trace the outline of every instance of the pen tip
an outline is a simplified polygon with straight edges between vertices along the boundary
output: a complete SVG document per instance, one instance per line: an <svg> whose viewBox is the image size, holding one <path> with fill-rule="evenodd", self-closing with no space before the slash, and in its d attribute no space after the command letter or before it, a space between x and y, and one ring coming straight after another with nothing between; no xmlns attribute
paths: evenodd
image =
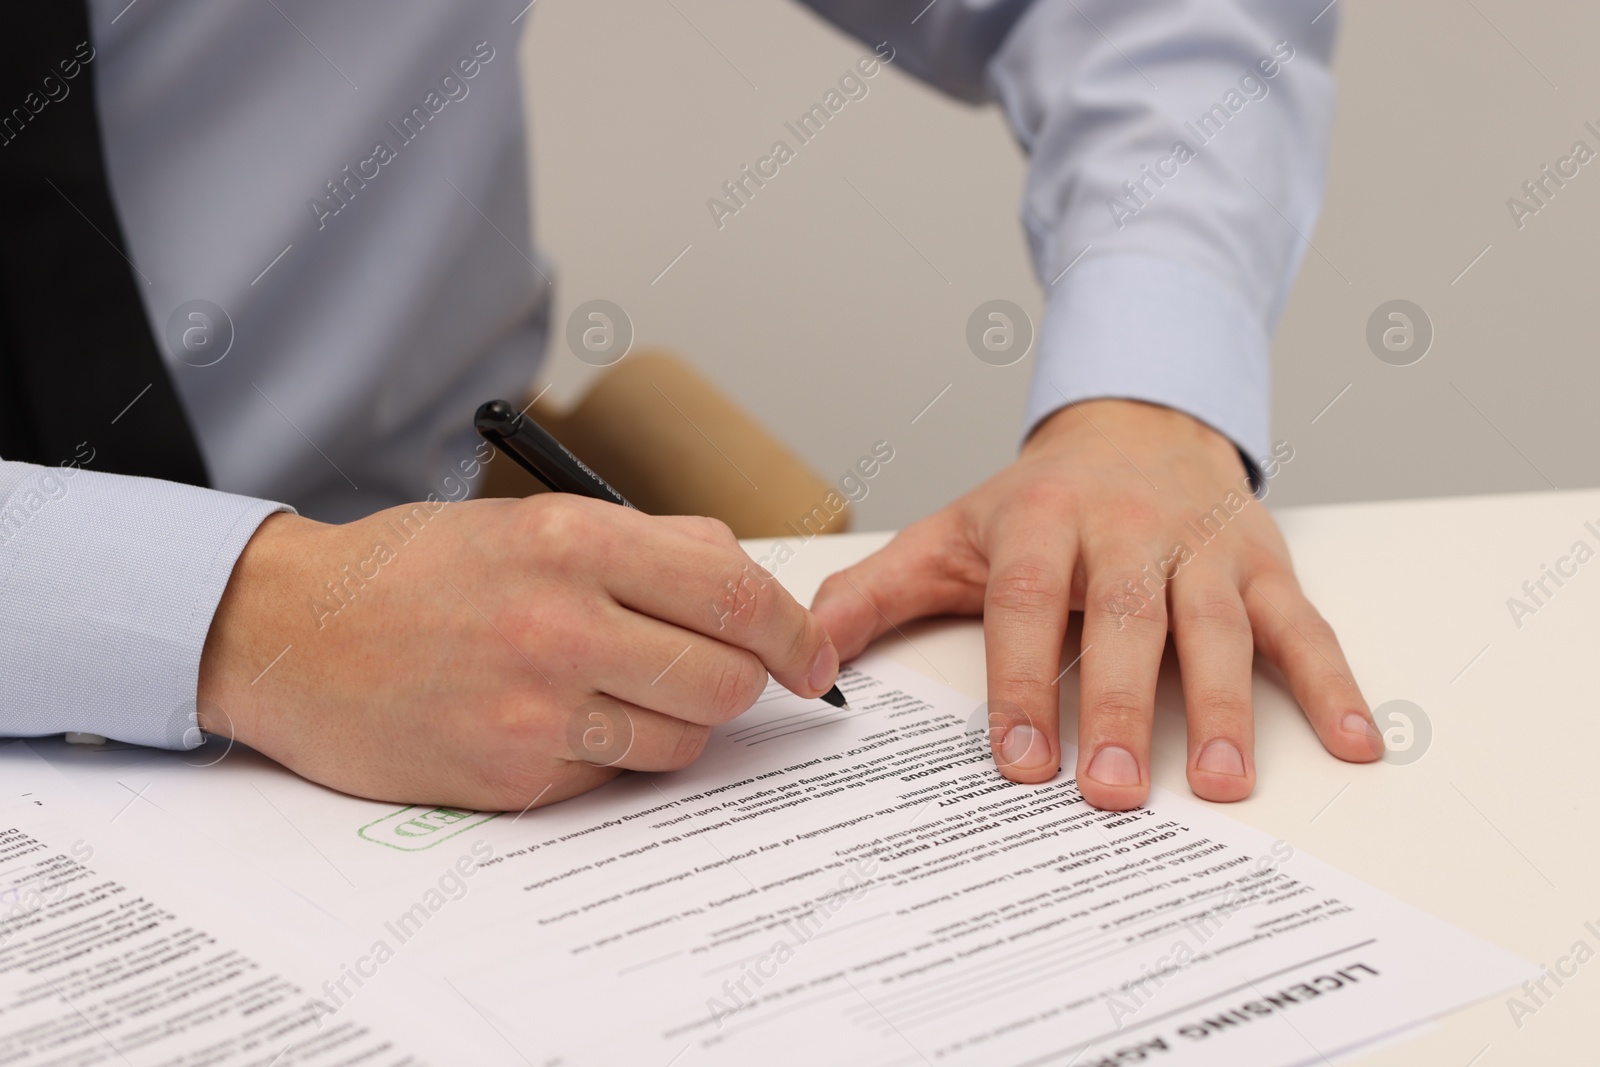
<svg viewBox="0 0 1600 1067"><path fill-rule="evenodd" d="M827 693L822 695L821 699L836 708L847 709L849 706L845 697L835 684Z"/></svg>

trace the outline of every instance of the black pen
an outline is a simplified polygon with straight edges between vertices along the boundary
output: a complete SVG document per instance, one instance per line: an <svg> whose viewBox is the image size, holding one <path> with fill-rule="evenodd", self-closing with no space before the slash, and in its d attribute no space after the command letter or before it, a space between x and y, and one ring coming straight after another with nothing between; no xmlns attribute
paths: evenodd
<svg viewBox="0 0 1600 1067"><path fill-rule="evenodd" d="M475 415L475 426L481 435L552 491L569 493L606 501L637 510L629 501L532 419L502 398L482 404ZM847 707L846 700L836 684L820 698L837 709Z"/></svg>

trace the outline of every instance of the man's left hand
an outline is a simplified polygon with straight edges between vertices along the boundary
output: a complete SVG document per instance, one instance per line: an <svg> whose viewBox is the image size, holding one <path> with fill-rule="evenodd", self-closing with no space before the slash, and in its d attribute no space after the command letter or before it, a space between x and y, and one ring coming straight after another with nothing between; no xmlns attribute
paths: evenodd
<svg viewBox="0 0 1600 1067"><path fill-rule="evenodd" d="M1138 807L1148 796L1156 679L1169 629L1174 637L1188 712L1187 778L1196 796L1226 802L1247 797L1255 784L1251 693L1253 653L1258 650L1278 666L1325 748L1340 759L1364 763L1381 757L1384 745L1332 630L1300 590L1284 540L1270 514L1251 496L1243 463L1229 439L1184 413L1132 400L1093 400L1062 408L1038 426L1017 461L964 497L903 531L884 549L824 582L812 607L846 660L891 627L929 615L984 615L990 736L997 767L1014 782L1037 783L1052 779L1060 765L1057 682L1069 610L1084 610L1077 773L1080 792L1096 807L1119 810Z"/></svg>

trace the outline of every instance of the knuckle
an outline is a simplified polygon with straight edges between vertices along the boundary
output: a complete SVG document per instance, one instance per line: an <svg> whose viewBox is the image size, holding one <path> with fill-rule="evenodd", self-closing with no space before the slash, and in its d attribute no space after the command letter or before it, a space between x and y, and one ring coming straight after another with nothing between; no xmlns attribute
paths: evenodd
<svg viewBox="0 0 1600 1067"><path fill-rule="evenodd" d="M1254 581L1294 587L1299 586L1292 563L1287 554L1287 549L1254 531L1249 531L1236 552L1243 573L1250 576Z"/></svg>
<svg viewBox="0 0 1600 1067"><path fill-rule="evenodd" d="M1200 686L1191 694L1190 701L1193 707L1209 715L1231 720L1249 718L1253 712L1248 694L1237 690L1218 686Z"/></svg>
<svg viewBox="0 0 1600 1067"><path fill-rule="evenodd" d="M1276 561L1270 566L1248 568L1245 572L1247 576L1245 592L1267 604L1279 607L1287 607L1303 597L1292 567L1285 563L1280 565Z"/></svg>
<svg viewBox="0 0 1600 1067"><path fill-rule="evenodd" d="M731 628L737 633L757 632L764 626L772 611L769 602L774 598L768 593L766 575L757 575L752 569L752 565L747 564L722 579L718 585L713 600L719 621L719 629Z"/></svg>
<svg viewBox="0 0 1600 1067"><path fill-rule="evenodd" d="M1111 515L1117 527L1126 530L1146 530L1160 526L1165 522L1166 516L1161 507L1154 501L1138 494L1131 494L1119 498L1111 508Z"/></svg>
<svg viewBox="0 0 1600 1067"><path fill-rule="evenodd" d="M1026 614L1041 614L1060 610L1069 594L1066 576L1039 560L1019 560L1008 563L998 570L990 582L989 601L991 605L1005 611Z"/></svg>
<svg viewBox="0 0 1600 1067"><path fill-rule="evenodd" d="M1105 621L1110 621L1120 628L1131 626L1166 626L1165 583L1159 576L1147 572L1126 575L1100 584L1089 598L1091 609Z"/></svg>
<svg viewBox="0 0 1600 1067"><path fill-rule="evenodd" d="M541 553L557 561L573 559L596 547L593 540L598 533L591 510L582 507L568 494L548 493L527 497L520 503L523 532L529 543L539 545Z"/></svg>
<svg viewBox="0 0 1600 1067"><path fill-rule="evenodd" d="M1059 697L1049 678L1032 678L1014 674L995 678L991 690L990 708L1006 707L1032 721L1035 717L1048 718L1058 705Z"/></svg>
<svg viewBox="0 0 1600 1067"><path fill-rule="evenodd" d="M737 538L729 524L722 520L714 517L704 516L699 519L713 540L719 543L731 546L737 546L738 542Z"/></svg>
<svg viewBox="0 0 1600 1067"><path fill-rule="evenodd" d="M1174 623L1179 627L1200 629L1231 636L1250 633L1249 619L1238 596L1229 589L1210 589L1194 595L1177 598L1173 606Z"/></svg>
<svg viewBox="0 0 1600 1067"><path fill-rule="evenodd" d="M747 564L721 583L717 600L718 631L726 631L740 646L757 652L763 660L776 667L805 666L822 637L821 627L769 575L754 564Z"/></svg>
<svg viewBox="0 0 1600 1067"><path fill-rule="evenodd" d="M1102 685L1089 702L1091 711L1098 719L1110 722L1115 727L1126 727L1148 720L1152 705L1152 695L1133 686L1122 683Z"/></svg>
<svg viewBox="0 0 1600 1067"><path fill-rule="evenodd" d="M1295 618L1295 627L1308 641L1318 648L1324 648L1338 644L1336 634L1332 627L1315 608L1307 604Z"/></svg>
<svg viewBox="0 0 1600 1067"><path fill-rule="evenodd" d="M536 494L518 500L515 505L520 523L532 531L540 533L556 530L568 513L564 500L555 494Z"/></svg>
<svg viewBox="0 0 1600 1067"><path fill-rule="evenodd" d="M802 671L808 668L822 646L825 639L825 632L819 621L808 611L801 609L798 626L793 629L784 661L791 668Z"/></svg>
<svg viewBox="0 0 1600 1067"><path fill-rule="evenodd" d="M760 661L748 653L730 652L715 669L710 707L718 722L727 721L751 707L766 687L766 672Z"/></svg>
<svg viewBox="0 0 1600 1067"><path fill-rule="evenodd" d="M701 725L684 721L683 727L673 751L667 758L668 769L677 770L689 766L703 754L710 736L710 728Z"/></svg>
<svg viewBox="0 0 1600 1067"><path fill-rule="evenodd" d="M844 593L852 591L852 587L847 577L850 573L849 569L844 571L835 572L826 577L819 587L817 597L817 601L842 597Z"/></svg>

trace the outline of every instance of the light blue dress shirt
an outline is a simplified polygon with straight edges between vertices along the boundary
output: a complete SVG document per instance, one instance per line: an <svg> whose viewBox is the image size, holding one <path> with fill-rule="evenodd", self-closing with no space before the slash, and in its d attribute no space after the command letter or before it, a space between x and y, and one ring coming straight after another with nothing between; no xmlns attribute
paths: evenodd
<svg viewBox="0 0 1600 1067"><path fill-rule="evenodd" d="M196 683L203 641L234 562L260 522L285 504L325 521L344 521L408 500L469 494L461 466L476 445L466 417L485 396L518 393L537 373L550 305L549 270L533 247L516 44L533 17L524 0L427 2L184 0L145 4L91 0L97 86L111 187L148 312L217 489L205 490L96 472L92 455L117 427L84 427L85 444L59 468L0 463L0 733L25 737L74 730L167 748L193 746ZM811 6L873 46L888 41L897 65L968 101L998 101L1031 159L1021 214L1048 297L1026 427L1066 404L1094 397L1131 397L1182 409L1225 433L1250 457L1268 452L1268 342L1319 206L1334 92L1329 66L1336 12L1322 0L811 0ZM202 322L209 344L190 351L173 339Z"/></svg>

